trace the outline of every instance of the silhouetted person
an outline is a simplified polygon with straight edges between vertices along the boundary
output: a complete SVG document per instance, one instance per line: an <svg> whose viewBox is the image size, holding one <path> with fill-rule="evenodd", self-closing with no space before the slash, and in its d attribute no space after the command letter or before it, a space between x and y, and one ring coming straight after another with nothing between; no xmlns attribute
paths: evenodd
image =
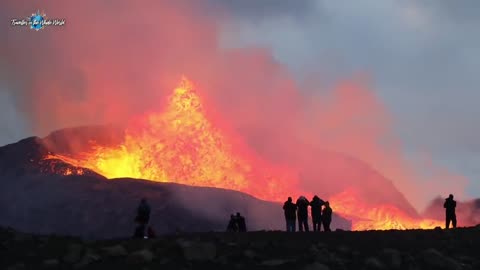
<svg viewBox="0 0 480 270"><path fill-rule="evenodd" d="M139 207L138 205L136 220L137 223L145 225L148 224L150 217L150 207L147 202L145 198L144 197L141 201Z"/></svg>
<svg viewBox="0 0 480 270"><path fill-rule="evenodd" d="M332 209L330 206L328 201L326 201L324 205L326 205L325 206L322 212L322 222L324 227L324 231L329 232L331 231L330 226L332 219Z"/></svg>
<svg viewBox="0 0 480 270"><path fill-rule="evenodd" d="M313 231L320 231L321 229L321 218L322 206L324 203L324 201L319 198L319 197L315 195L312 200L310 204L311 208L311 212L313 227Z"/></svg>
<svg viewBox="0 0 480 270"><path fill-rule="evenodd" d="M309 231L308 220L308 210L309 202L304 196L300 196L297 201L296 203L297 207L297 215L299 226L299 231L301 231L301 232L305 230L307 232Z"/></svg>
<svg viewBox="0 0 480 270"><path fill-rule="evenodd" d="M296 214L297 206L292 202L292 198L288 197L287 201L284 203L283 207L286 223L286 231L289 232L295 232L296 230Z"/></svg>
<svg viewBox="0 0 480 270"><path fill-rule="evenodd" d="M444 203L444 207L446 210L446 229L449 229L450 223L451 221L453 228L456 228L457 223L455 210L456 206L456 201L453 199L454 197L451 193L448 198L446 198Z"/></svg>
<svg viewBox="0 0 480 270"><path fill-rule="evenodd" d="M238 225L238 231L241 232L245 232L247 231L246 226L246 222L244 217L240 215L241 214L237 212L236 217L236 221Z"/></svg>
<svg viewBox="0 0 480 270"><path fill-rule="evenodd" d="M150 218L150 207L147 202L145 198L142 198L140 204L137 209L137 214L135 218L135 222L138 224L135 230L134 237L142 237L142 239L145 235L145 230Z"/></svg>
<svg viewBox="0 0 480 270"><path fill-rule="evenodd" d="M227 228L227 232L237 232L238 230L238 224L236 219L234 215L232 214L230 217L230 218Z"/></svg>

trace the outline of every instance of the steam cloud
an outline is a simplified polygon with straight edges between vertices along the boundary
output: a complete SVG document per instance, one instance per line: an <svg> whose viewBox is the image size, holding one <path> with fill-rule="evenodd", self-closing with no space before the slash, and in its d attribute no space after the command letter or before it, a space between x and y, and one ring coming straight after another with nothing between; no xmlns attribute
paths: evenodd
<svg viewBox="0 0 480 270"><path fill-rule="evenodd" d="M94 1L72 2L44 1L41 7L49 16L66 18L66 27L47 28L37 32L11 27L1 29L0 57L3 68L8 68L9 76L5 76L8 87L0 92L2 105L9 102L4 97L13 97L17 112L25 112L24 118L20 114L5 118L5 110L12 106L2 106L2 122L16 123L27 122L28 129L15 127L11 130L24 130L42 136L55 129L80 125L108 123L121 124L132 117L144 112L161 110L165 96L175 87L181 75L185 75L192 80L211 106L210 110L215 110L265 158L279 164L307 164L312 167L322 166L320 157L315 156L311 149L325 149L346 154L365 162L392 181L417 209L439 194L454 193L460 198L464 195L465 179L428 163L419 169L407 161L403 155L401 142L396 138L392 120L383 104L371 91L367 76L354 77L341 81L329 89L321 89L319 81L300 82L312 91L299 91L299 84L282 65L277 62L267 48L226 49L219 46L220 23L229 19L228 13L220 8L212 12L219 17L205 16L205 8L200 1L143 1L138 3L122 0L118 1ZM305 188L321 191L325 186L347 181L360 181L369 175L357 175L347 170L341 179L311 179L301 185ZM37 6L20 4L16 1L7 1L0 12L1 21L30 14ZM328 166L342 166L331 162Z"/></svg>

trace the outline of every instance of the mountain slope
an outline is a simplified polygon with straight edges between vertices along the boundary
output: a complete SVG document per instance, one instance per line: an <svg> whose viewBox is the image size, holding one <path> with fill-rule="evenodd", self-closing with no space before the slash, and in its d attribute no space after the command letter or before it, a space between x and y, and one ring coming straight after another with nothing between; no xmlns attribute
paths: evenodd
<svg viewBox="0 0 480 270"><path fill-rule="evenodd" d="M170 183L163 183L134 179L123 179L107 180L91 176L53 176L31 175L19 177L3 177L0 181L0 225L9 226L25 232L48 233L96 238L126 237L132 235L134 228L133 218L140 198L146 197L152 207L152 215L151 222L158 233L171 233L177 231L197 232L208 231L224 231L231 213L239 212L245 216L249 230L262 230L267 229L284 230L283 211L280 204L263 201L239 192L213 188L195 187ZM332 224L334 228L350 229L352 223L335 215Z"/></svg>
<svg viewBox="0 0 480 270"><path fill-rule="evenodd" d="M281 192L293 197L300 195L298 191L303 189L304 195L317 194L322 198L332 201L334 210L338 210L347 217L354 220L362 220L363 229L384 227L384 224L391 224L391 219L388 214L388 220L378 222L378 214L369 210L379 207L385 207L387 212L391 205L402 211L412 218L419 218L418 213L392 183L366 164L360 161L338 153L313 149L308 149L312 154L311 158L302 155L289 157L299 164L291 164L296 168L300 168L298 185L295 190L291 190L287 187L280 185ZM73 157L89 152L95 147L118 147L124 139L124 129L112 126L86 126L59 130L53 132L45 138L31 137L0 148L0 175L9 175L9 177L17 177L27 175L74 175L79 174L104 180L105 177L89 169L73 165L66 160L55 159L57 154ZM250 179L250 185L257 185L254 190L261 190L263 186ZM255 170L259 171L263 169L261 164L256 164ZM299 149L299 153L307 152L307 149ZM380 218L387 215L381 214ZM50 156L54 158L44 158Z"/></svg>

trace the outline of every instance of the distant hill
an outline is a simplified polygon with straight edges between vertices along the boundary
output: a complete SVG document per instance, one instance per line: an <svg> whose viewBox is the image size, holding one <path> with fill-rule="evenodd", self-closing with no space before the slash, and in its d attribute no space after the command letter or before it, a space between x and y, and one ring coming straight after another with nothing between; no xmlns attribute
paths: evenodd
<svg viewBox="0 0 480 270"><path fill-rule="evenodd" d="M68 169L80 169L60 161L54 160L46 160L43 158L52 153L41 138L35 137L29 137L18 142L0 147L0 175L6 175L9 177L19 177L29 175L56 175L60 172L64 172ZM104 177L90 170L83 168L81 168L84 175L105 179Z"/></svg>

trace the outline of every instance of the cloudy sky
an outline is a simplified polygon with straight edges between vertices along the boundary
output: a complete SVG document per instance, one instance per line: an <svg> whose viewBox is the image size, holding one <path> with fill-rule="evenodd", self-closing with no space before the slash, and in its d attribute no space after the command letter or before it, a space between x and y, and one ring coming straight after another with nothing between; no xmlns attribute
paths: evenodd
<svg viewBox="0 0 480 270"><path fill-rule="evenodd" d="M270 49L277 60L285 65L299 81L311 79L327 84L350 74L368 74L376 94L386 105L394 119L396 132L404 144L405 152L411 160L422 160L426 152L437 163L469 179L468 193L472 196L480 196L480 126L477 119L480 108L477 104L480 98L479 86L480 82L480 2L475 0L450 1L446 0L405 1L395 0L332 1L320 0L198 0L198 4L206 16L218 17L221 27L221 45L228 48L259 47ZM0 123L3 127L0 136L0 144L10 143L31 134L16 100L16 85L11 84L11 76L22 76L9 72L8 64L0 58ZM0 10L3 25L7 25L12 15ZM222 21L222 15L225 11L230 15L228 20ZM0 40L6 40L7 36L0 36ZM301 91L312 91L307 88Z"/></svg>
<svg viewBox="0 0 480 270"><path fill-rule="evenodd" d="M227 46L245 46L253 44L273 48L275 57L286 64L299 78L321 65L318 75L326 80L345 74L368 71L374 83L374 91L387 105L395 119L399 135L404 142L406 152L411 159L421 159L424 152L430 153L437 164L441 164L468 177L470 181L469 195L480 195L480 127L478 117L480 110L478 103L480 99L480 2L475 0L453 1L409 1L387 0L342 1L292 0L234 1L210 0L217 3L226 3L237 16L237 22L225 32Z"/></svg>

